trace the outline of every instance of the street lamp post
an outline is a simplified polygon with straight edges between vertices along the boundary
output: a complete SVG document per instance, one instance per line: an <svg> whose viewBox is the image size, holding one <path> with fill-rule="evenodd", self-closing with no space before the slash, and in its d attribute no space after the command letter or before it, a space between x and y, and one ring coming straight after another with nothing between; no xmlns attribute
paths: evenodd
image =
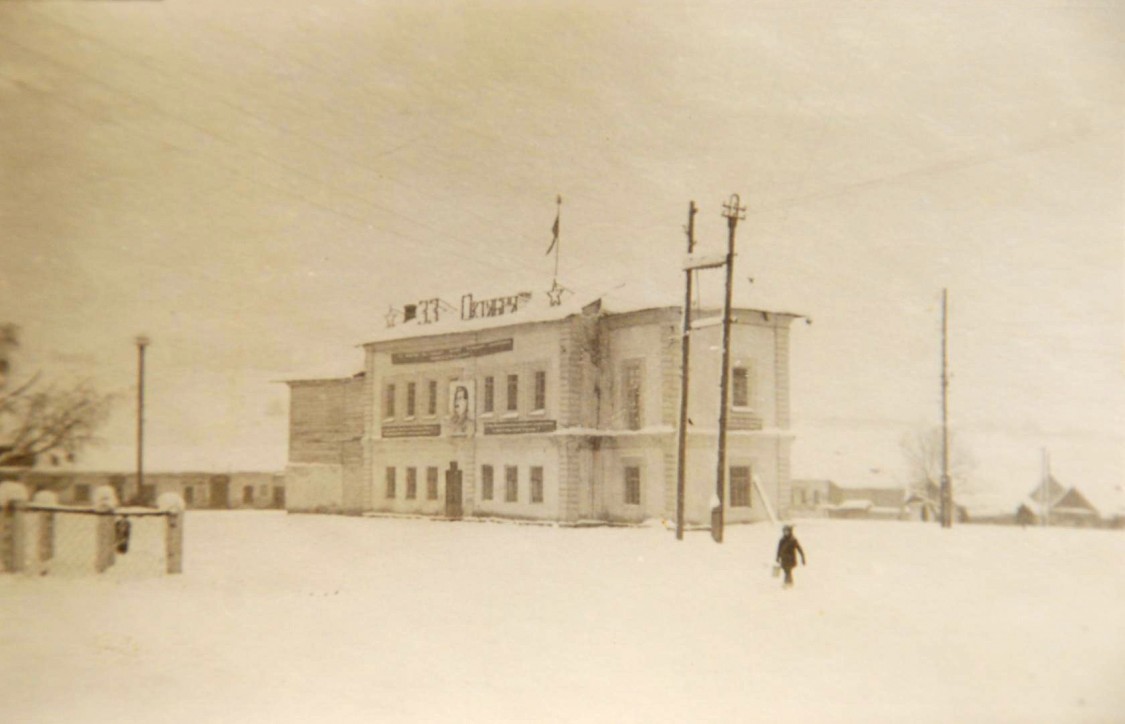
<svg viewBox="0 0 1125 724"><path fill-rule="evenodd" d="M143 465L144 406L144 386L145 350L150 341L146 335L140 335L135 338L138 354L138 362L137 431L136 456L137 485L136 496L138 503L142 502L144 488Z"/></svg>

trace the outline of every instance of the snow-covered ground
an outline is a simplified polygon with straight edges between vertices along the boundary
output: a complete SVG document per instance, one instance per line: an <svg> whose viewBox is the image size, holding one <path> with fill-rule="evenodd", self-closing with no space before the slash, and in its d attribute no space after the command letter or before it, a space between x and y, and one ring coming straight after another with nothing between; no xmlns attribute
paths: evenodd
<svg viewBox="0 0 1125 724"><path fill-rule="evenodd" d="M963 526L948 530L912 522L801 521L796 531L810 559L790 591L769 574L778 530L766 525L728 528L726 544L716 546L704 532L678 542L663 528L578 530L504 524L195 511L187 513L184 575L138 576L144 566L124 560L105 576L0 576L0 719L13 722L540 721L664 722L735 721L1121 722L1125 714L1125 534L1107 531Z"/></svg>

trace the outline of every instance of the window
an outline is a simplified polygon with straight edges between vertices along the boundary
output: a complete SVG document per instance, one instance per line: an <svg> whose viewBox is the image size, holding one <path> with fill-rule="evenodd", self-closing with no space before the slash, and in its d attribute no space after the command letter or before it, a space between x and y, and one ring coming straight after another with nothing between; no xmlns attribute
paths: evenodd
<svg viewBox="0 0 1125 724"><path fill-rule="evenodd" d="M492 465L482 465L481 472L481 496L483 500L493 500L493 485L494 471Z"/></svg>
<svg viewBox="0 0 1125 724"><path fill-rule="evenodd" d="M388 499L394 499L396 496L396 469L393 467L387 467L385 471L385 497Z"/></svg>
<svg viewBox="0 0 1125 724"><path fill-rule="evenodd" d="M184 489L184 499L185 503L190 505L194 503L194 486L186 486Z"/></svg>
<svg viewBox="0 0 1125 724"><path fill-rule="evenodd" d="M815 504L819 504L820 502L820 492L818 491L813 491L813 503Z"/></svg>
<svg viewBox="0 0 1125 724"><path fill-rule="evenodd" d="M750 407L750 390L749 369L745 367L734 367L732 370L732 405L735 407Z"/></svg>
<svg viewBox="0 0 1125 724"><path fill-rule="evenodd" d="M505 466L505 480L506 484L505 497L506 502L518 502L518 468L515 466Z"/></svg>
<svg viewBox="0 0 1125 724"><path fill-rule="evenodd" d="M74 489L74 498L75 502L81 503L90 501L90 486L85 484L77 484Z"/></svg>
<svg viewBox="0 0 1125 724"><path fill-rule="evenodd" d="M405 498L409 500L417 498L417 469L414 467L406 467L406 485Z"/></svg>
<svg viewBox="0 0 1125 724"><path fill-rule="evenodd" d="M507 376L507 411L512 412L518 411L518 375L512 374Z"/></svg>
<svg viewBox="0 0 1125 724"><path fill-rule="evenodd" d="M546 410L546 371L536 371L534 377L534 409L538 411Z"/></svg>
<svg viewBox="0 0 1125 724"><path fill-rule="evenodd" d="M749 466L734 466L730 468L730 503L731 507L751 507L751 470Z"/></svg>
<svg viewBox="0 0 1125 724"><path fill-rule="evenodd" d="M438 500L438 478L439 472L437 467L427 467L426 475L427 479L427 499L432 500Z"/></svg>
<svg viewBox="0 0 1125 724"><path fill-rule="evenodd" d="M395 395L396 397L395 385L392 383L386 385L384 391L384 419L390 419L395 417Z"/></svg>
<svg viewBox="0 0 1125 724"><path fill-rule="evenodd" d="M436 415L437 409L437 397L438 391L437 382L434 380L429 380L428 386L427 415L432 416Z"/></svg>
<svg viewBox="0 0 1125 724"><path fill-rule="evenodd" d="M639 466L626 466L624 469L624 501L626 505L640 505L641 491L641 471Z"/></svg>
<svg viewBox="0 0 1125 724"><path fill-rule="evenodd" d="M407 384L406 409L406 415L409 419L415 416L416 400L416 385L413 381Z"/></svg>
<svg viewBox="0 0 1125 724"><path fill-rule="evenodd" d="M242 500L243 504L252 504L254 500L254 491L253 486L244 486L243 491Z"/></svg>
<svg viewBox="0 0 1125 724"><path fill-rule="evenodd" d="M484 377L484 388L483 413L492 413L494 410L495 379L491 376Z"/></svg>
<svg viewBox="0 0 1125 724"><path fill-rule="evenodd" d="M534 466L530 468L531 503L543 503L543 467L539 466Z"/></svg>
<svg viewBox="0 0 1125 724"><path fill-rule="evenodd" d="M634 430L641 429L643 419L642 398L642 372L641 361L630 361L623 366L622 377L623 408L625 415L626 428Z"/></svg>

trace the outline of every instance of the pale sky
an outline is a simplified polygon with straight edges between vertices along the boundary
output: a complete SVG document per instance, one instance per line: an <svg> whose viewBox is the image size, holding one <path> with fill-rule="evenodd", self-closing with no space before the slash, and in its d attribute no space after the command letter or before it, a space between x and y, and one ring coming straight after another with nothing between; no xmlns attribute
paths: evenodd
<svg viewBox="0 0 1125 724"><path fill-rule="evenodd" d="M705 248L719 250L726 237L721 202L738 192L751 210L739 231L738 294L755 306L808 314L814 324L793 329L794 474L863 485L903 482L901 437L940 420L940 294L950 293L951 422L977 461L974 483L1010 496L1036 485L1044 446L1060 481L1102 495L1125 483L1123 235L1125 212L1125 4L1106 2L483 2L165 2L0 2L0 291L0 318L24 330L14 372L89 377L123 396L102 444L82 457L83 467L131 469L134 460L135 334L148 333L146 463L153 469L282 469L286 457L287 391L275 380L359 371L362 344L381 329L386 308L429 297L547 290L553 269L546 252L557 194L563 195L561 282L585 293L622 279L679 289L687 204L699 204L698 234Z"/></svg>

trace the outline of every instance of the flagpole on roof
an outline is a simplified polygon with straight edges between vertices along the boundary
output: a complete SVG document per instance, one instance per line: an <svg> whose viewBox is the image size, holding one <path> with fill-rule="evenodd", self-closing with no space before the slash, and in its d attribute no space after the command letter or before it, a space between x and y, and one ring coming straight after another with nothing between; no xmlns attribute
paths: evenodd
<svg viewBox="0 0 1125 724"><path fill-rule="evenodd" d="M558 283L559 251L560 246L559 241L562 196L557 194L556 201L556 217L552 226L552 241L547 251L548 256L553 250L555 254L553 279L551 289L548 293L549 300L551 306L558 306L561 302L561 296L564 290Z"/></svg>

